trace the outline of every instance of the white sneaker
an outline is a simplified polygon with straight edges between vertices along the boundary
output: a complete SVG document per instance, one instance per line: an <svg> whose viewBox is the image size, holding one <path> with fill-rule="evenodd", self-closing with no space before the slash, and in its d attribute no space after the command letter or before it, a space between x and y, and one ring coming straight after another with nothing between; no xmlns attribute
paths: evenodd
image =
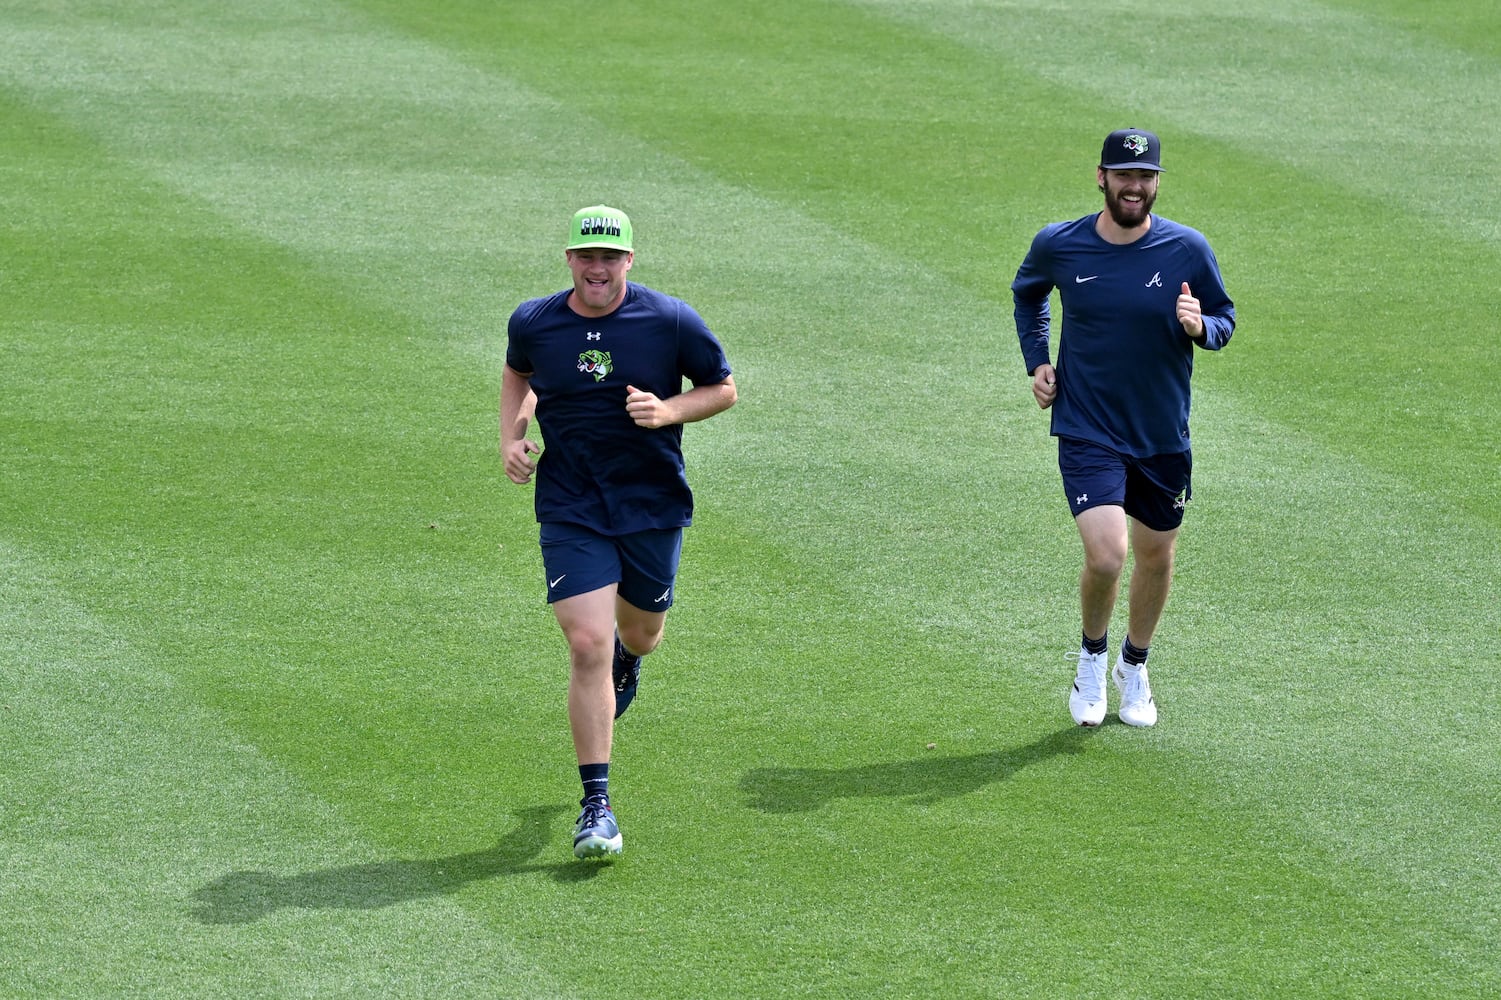
<svg viewBox="0 0 1501 1000"><path fill-rule="evenodd" d="M1149 727L1155 725L1157 718L1157 709L1152 695L1146 666L1133 667L1119 660L1111 674L1120 693L1119 717L1123 723L1138 727Z"/></svg>
<svg viewBox="0 0 1501 1000"><path fill-rule="evenodd" d="M1081 648L1078 654L1068 654L1069 658L1077 657L1078 665L1075 679L1069 696L1069 709L1076 724L1089 727L1098 726L1102 723L1106 710L1106 697L1105 678L1108 662L1108 653L1092 654Z"/></svg>

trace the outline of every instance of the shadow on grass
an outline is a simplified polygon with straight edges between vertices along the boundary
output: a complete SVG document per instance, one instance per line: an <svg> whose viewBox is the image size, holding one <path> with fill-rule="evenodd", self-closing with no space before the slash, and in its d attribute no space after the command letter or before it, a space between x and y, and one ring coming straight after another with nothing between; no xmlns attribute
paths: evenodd
<svg viewBox="0 0 1501 1000"><path fill-rule="evenodd" d="M220 877L195 892L193 916L204 924L239 924L253 922L282 909L374 909L414 900L450 894L474 882L496 877L542 872L561 882L588 881L608 866L570 859L544 863L536 860L545 849L562 850L555 834L554 816L571 811L572 806L534 806L522 811L520 824L492 848L428 860L394 860L283 875L262 871L239 871Z"/></svg>
<svg viewBox="0 0 1501 1000"><path fill-rule="evenodd" d="M969 793L1005 779L1020 769L1058 755L1078 753L1091 734L1081 727L1069 727L1020 747L960 757L923 756L912 760L839 769L803 768L758 768L745 773L740 785L752 808L771 814L811 811L840 798L906 797L918 802L934 802Z"/></svg>

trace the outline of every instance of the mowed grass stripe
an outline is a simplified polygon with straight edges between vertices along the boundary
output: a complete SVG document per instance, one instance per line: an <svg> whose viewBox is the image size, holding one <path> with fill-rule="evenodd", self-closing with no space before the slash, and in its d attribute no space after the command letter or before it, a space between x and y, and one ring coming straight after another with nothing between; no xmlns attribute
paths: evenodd
<svg viewBox="0 0 1501 1000"><path fill-rule="evenodd" d="M561 996L546 974L446 897L466 881L526 866L540 844L520 822L511 840L465 858L400 861L369 842L295 777L267 759L158 665L160 651L142 647L66 597L51 566L8 543L0 547L0 655L7 666L0 748L9 762L4 783L5 895L14 903L5 930L4 992L19 996L98 996L145 992L161 997L219 995L301 997L343 995Z"/></svg>
<svg viewBox="0 0 1501 1000"><path fill-rule="evenodd" d="M1248 0L1229 11L1213 0L1185 0L1169 5L1088 0L1063 7L1041 0L1000 3L947 4L923 0L848 0L848 5L877 13L918 33L935 33L1075 95L1089 94L1141 127L1163 122L1164 143L1185 133L1229 147L1247 162L1289 167L1306 176L1359 192L1377 192L1458 235L1501 244L1487 179L1501 152L1501 136L1475 123L1501 120L1501 64L1468 53L1446 37L1444 13L1427 4L1384 4L1425 13L1405 24L1381 17L1381 4L1300 3L1295 0ZM1498 39L1501 23L1470 11L1475 39ZM1111 23L1139 25L1124 44L1101 44ZM1200 169L1194 161L1174 154L1174 167Z"/></svg>
<svg viewBox="0 0 1501 1000"><path fill-rule="evenodd" d="M179 26L165 26L149 11L83 23L37 19L10 32L20 57L14 83L100 137L116 152L185 196L201 199L243 229L316 258L321 269L361 283L367 296L425 316L429 329L479 356L494 345L485 335L510 310L514 293L496 272L496 261L528 257L534 243L517 239L530 212L558 229L553 191L525 187L525 171L541 157L557 156L557 132L528 140L530 125L557 117L516 89L445 61L439 51L370 28L338 8L285 3L246 11L201 8ZM557 261L531 260L534 275L557 275ZM112 11L108 3L94 5L96 16ZM566 206L579 196L565 194L557 203Z"/></svg>

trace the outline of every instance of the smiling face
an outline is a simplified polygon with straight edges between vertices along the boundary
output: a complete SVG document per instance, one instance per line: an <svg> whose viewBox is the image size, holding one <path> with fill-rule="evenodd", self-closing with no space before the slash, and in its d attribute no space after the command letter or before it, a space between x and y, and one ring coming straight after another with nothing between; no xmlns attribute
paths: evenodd
<svg viewBox="0 0 1501 1000"><path fill-rule="evenodd" d="M573 279L574 290L569 299L569 305L579 314L588 317L600 317L614 311L619 305L626 292L626 276L633 263L633 253L614 249L587 248L565 251Z"/></svg>
<svg viewBox="0 0 1501 1000"><path fill-rule="evenodd" d="M1114 224L1124 230L1133 230L1147 223L1158 189L1159 173L1153 170L1137 169L1108 170L1102 168L1097 170L1097 181L1105 196L1106 208Z"/></svg>

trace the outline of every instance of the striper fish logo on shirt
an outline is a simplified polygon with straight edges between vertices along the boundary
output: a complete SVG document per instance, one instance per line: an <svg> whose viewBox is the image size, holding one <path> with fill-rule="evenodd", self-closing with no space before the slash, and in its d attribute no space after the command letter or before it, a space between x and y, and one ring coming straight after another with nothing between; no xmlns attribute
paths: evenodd
<svg viewBox="0 0 1501 1000"><path fill-rule="evenodd" d="M610 353L606 351L590 350L580 354L577 367L580 372L592 375L596 382L602 381L613 369L613 365Z"/></svg>

